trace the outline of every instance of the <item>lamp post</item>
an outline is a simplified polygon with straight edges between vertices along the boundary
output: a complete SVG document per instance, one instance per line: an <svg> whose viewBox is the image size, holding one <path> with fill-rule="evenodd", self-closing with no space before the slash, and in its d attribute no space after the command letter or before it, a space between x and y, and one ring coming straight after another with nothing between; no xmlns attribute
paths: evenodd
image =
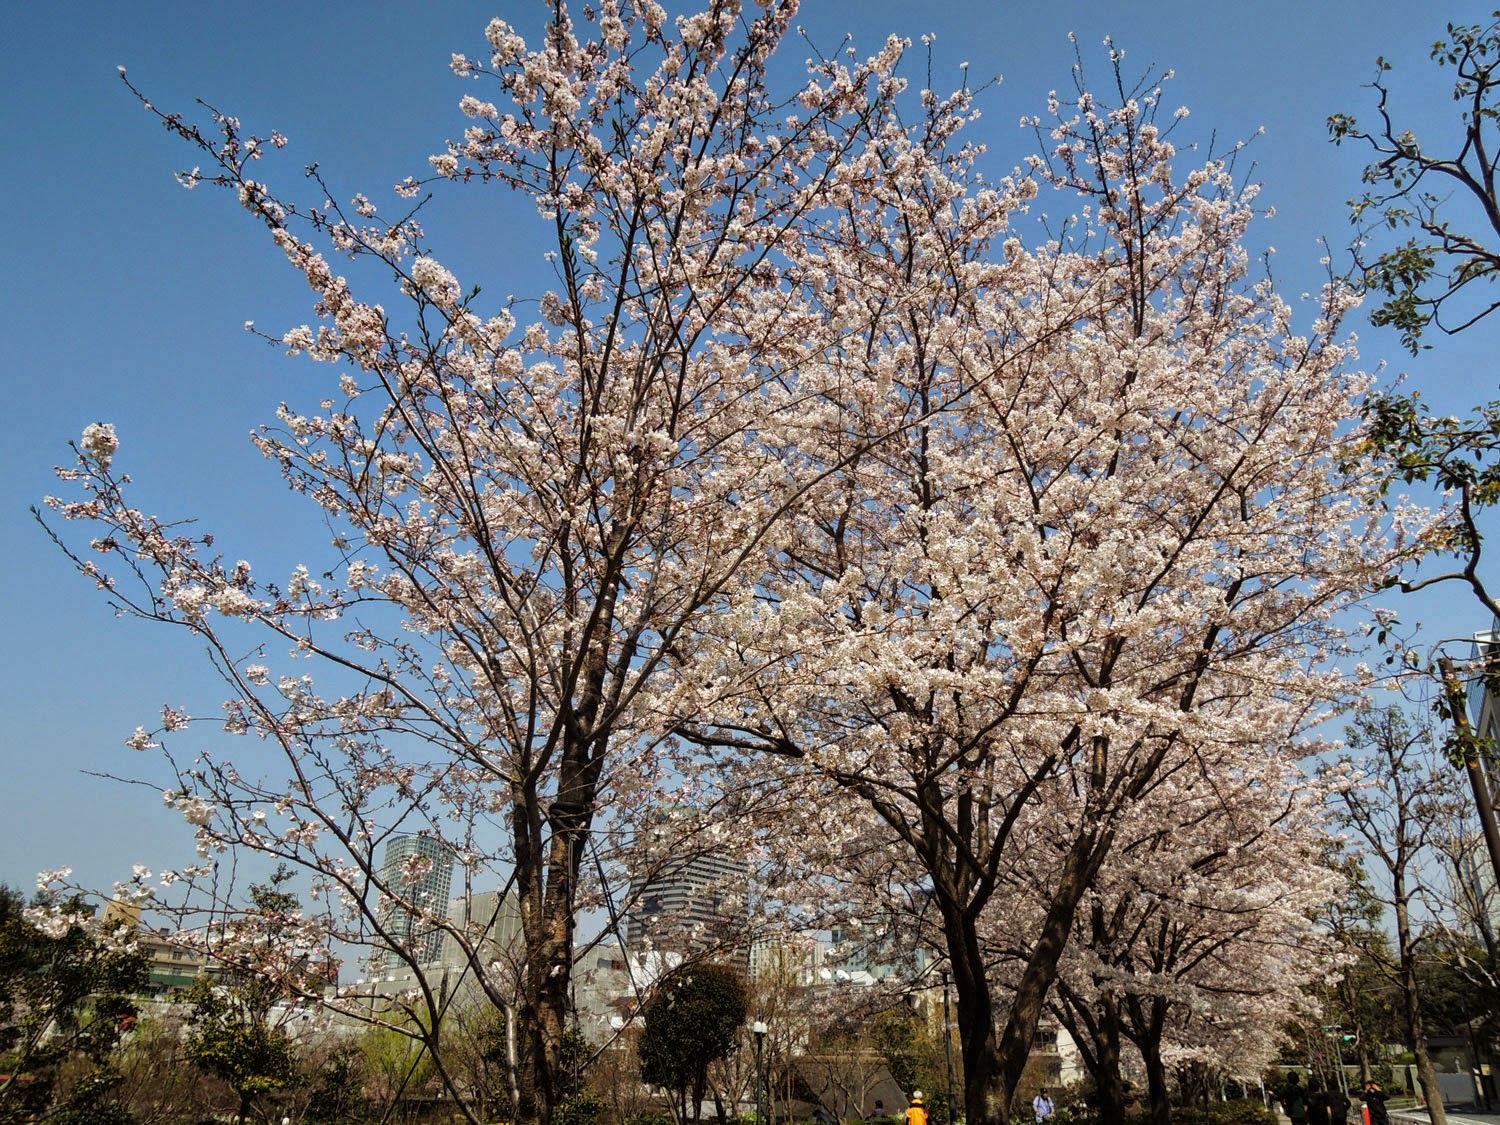
<svg viewBox="0 0 1500 1125"><path fill-rule="evenodd" d="M763 1057L763 1049L764 1039L767 1032L767 1025L763 1020L758 1019L752 1024L752 1029L756 1042L756 1125L763 1125L763 1105L762 1100L764 1084Z"/></svg>
<svg viewBox="0 0 1500 1125"><path fill-rule="evenodd" d="M943 969L941 973L943 988L944 1020L944 1031L947 1077L946 1097L947 1119L950 1125L955 1121L953 1088L954 1084L954 1077L952 1047L952 1031L949 998L949 985L950 975L948 969Z"/></svg>

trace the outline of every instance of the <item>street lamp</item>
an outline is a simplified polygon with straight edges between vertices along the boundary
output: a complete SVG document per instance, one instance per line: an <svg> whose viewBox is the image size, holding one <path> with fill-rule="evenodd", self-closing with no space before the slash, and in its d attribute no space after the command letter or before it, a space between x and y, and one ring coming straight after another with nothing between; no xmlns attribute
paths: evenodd
<svg viewBox="0 0 1500 1125"><path fill-rule="evenodd" d="M950 975L948 969L943 969L941 973L943 989L944 1023L943 1027L946 1053L947 1082L946 1097L947 1119L950 1124L955 1121L953 1088L954 1080L952 1045L952 1030L949 999L949 987Z"/></svg>
<svg viewBox="0 0 1500 1125"><path fill-rule="evenodd" d="M752 1025L752 1029L756 1042L756 1125L762 1125L763 1121L762 1097L764 1085L763 1054L764 1039L768 1029L766 1023L758 1018Z"/></svg>

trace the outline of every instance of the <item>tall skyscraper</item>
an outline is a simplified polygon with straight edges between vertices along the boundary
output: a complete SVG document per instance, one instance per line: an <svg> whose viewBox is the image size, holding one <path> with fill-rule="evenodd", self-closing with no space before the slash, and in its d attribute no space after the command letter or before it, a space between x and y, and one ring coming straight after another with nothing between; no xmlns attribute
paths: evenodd
<svg viewBox="0 0 1500 1125"><path fill-rule="evenodd" d="M444 931L422 916L424 910L444 919L448 911L454 858L445 845L430 836L414 835L394 838L387 843L381 868L381 877L391 896L383 906L382 920L391 939L389 945L402 949L415 963L424 964L440 961L443 949ZM378 950L372 961L372 970L381 971L387 958Z"/></svg>
<svg viewBox="0 0 1500 1125"><path fill-rule="evenodd" d="M750 865L744 860L710 852L687 856L669 862L648 877L632 881L632 905L626 920L626 942L633 952L638 952L647 940L658 949L698 949L718 943L743 941L746 935Z"/></svg>

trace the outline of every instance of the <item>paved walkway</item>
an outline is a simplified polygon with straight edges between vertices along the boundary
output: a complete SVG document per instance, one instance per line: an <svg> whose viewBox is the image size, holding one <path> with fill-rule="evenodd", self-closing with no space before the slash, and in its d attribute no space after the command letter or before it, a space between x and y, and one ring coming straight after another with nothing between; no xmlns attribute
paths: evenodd
<svg viewBox="0 0 1500 1125"><path fill-rule="evenodd" d="M1473 1112L1466 1110L1451 1110L1446 1114L1449 1125L1495 1125L1500 1122L1500 1112ZM1410 1123L1410 1125L1426 1125L1431 1120L1425 1106L1411 1109L1390 1110L1389 1115L1393 1122Z"/></svg>

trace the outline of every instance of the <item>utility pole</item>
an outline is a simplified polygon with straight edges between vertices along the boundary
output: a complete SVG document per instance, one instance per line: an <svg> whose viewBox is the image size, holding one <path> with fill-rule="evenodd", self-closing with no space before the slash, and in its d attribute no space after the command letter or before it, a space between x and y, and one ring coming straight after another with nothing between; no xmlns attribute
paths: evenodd
<svg viewBox="0 0 1500 1125"><path fill-rule="evenodd" d="M1500 884L1500 834L1486 774L1478 752L1478 740L1468 716L1466 690L1451 658L1443 656L1437 660L1456 736L1456 748L1463 759L1462 764L1471 786L1491 861L1492 874ZM1500 668L1494 667L1500 660L1500 653L1491 653L1496 646L1490 642L1480 642L1483 655L1483 680L1486 691L1500 679Z"/></svg>

